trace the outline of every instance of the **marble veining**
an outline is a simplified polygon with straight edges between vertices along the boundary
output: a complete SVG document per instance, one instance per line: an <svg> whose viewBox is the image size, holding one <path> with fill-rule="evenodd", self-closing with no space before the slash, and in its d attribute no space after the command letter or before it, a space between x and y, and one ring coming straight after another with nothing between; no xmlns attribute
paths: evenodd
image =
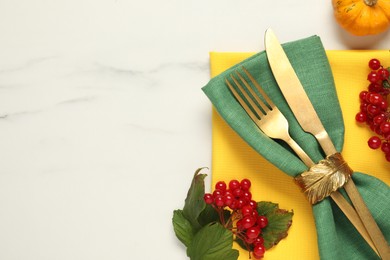
<svg viewBox="0 0 390 260"><path fill-rule="evenodd" d="M349 35L339 28L331 16L331 5L326 1L318 2L313 10L305 0L288 1L282 4L271 1L248 1L242 4L232 0L163 1L83 0L54 1L40 0L5 0L0 2L0 226L0 259L57 260L88 260L185 259L185 249L175 237L171 225L172 210L183 206L185 196L194 171L200 167L211 167L211 104L201 90L210 78L209 63L209 52L256 52L264 49L262 37L267 27L272 27L284 42L318 34L327 49L389 49L390 33L360 39Z"/></svg>

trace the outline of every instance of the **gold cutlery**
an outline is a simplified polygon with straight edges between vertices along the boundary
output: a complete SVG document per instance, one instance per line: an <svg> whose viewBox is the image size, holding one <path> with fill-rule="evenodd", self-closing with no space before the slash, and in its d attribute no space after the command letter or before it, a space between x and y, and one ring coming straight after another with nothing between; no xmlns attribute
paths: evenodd
<svg viewBox="0 0 390 260"><path fill-rule="evenodd" d="M253 78L251 74L242 66L243 70L253 84L254 84L265 100L265 103L261 100L238 71L235 72L241 82L245 85L246 89L240 84L234 75L230 75L232 80L238 88L253 109L255 111L252 111L230 83L226 78L226 83L238 101L251 118L264 133L271 138L276 139L280 139L286 142L296 153L306 165L310 165L314 164L310 158L294 140L290 137L288 130L288 121L265 93L257 82ZM246 92L247 89L249 93Z"/></svg>
<svg viewBox="0 0 390 260"><path fill-rule="evenodd" d="M273 139L279 139L285 141L294 151L300 159L304 162L306 166L310 167L314 165L314 163L304 151L291 137L288 130L289 126L287 119L285 117L260 86L249 72L243 66L242 69L249 80L248 82L237 70L236 75L230 74L231 80L225 79L225 82L236 99L252 120L264 134ZM338 191L330 193L331 197L375 252L377 252L375 247L367 231L356 212L353 208ZM262 96L263 100L257 95L253 89L252 84Z"/></svg>
<svg viewBox="0 0 390 260"><path fill-rule="evenodd" d="M278 85L297 120L303 129L307 132L313 134L318 141L323 150L328 157L338 153L317 114L300 81L295 72L288 58L278 40L272 30L268 29L265 36L265 43L267 55L270 66ZM390 251L387 242L375 221L356 187L352 178L348 178L343 187L347 193L357 213L364 225L377 251L382 259L390 259ZM367 242L370 240L363 236ZM354 226L359 230L358 227Z"/></svg>

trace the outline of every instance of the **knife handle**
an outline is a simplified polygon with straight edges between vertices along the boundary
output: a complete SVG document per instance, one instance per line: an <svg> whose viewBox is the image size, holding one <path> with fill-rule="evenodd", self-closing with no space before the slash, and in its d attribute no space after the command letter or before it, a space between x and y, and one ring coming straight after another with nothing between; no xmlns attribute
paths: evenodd
<svg viewBox="0 0 390 260"><path fill-rule="evenodd" d="M354 207L370 236L379 254L382 259L390 259L390 248L387 242L378 226L365 203L354 183L352 178L350 178L347 183L344 184L344 188L351 200Z"/></svg>
<svg viewBox="0 0 390 260"><path fill-rule="evenodd" d="M365 240L371 248L375 251L378 256L379 254L369 234L366 229L365 225L363 224L361 219L355 210L346 200L339 191L335 191L330 194L330 196L336 204L349 220L353 224L356 229ZM314 165L314 163L304 150L289 136L284 141L291 147L298 156L309 168ZM329 148L334 148L333 144L331 141ZM331 139L324 139L325 144Z"/></svg>
<svg viewBox="0 0 390 260"><path fill-rule="evenodd" d="M390 259L390 249L385 238L371 214L369 210L351 178L343 186L355 209L369 236L371 241L367 240L367 235L359 231L360 233L367 242L382 259ZM337 151L332 142L329 136L325 130L323 130L315 135L315 136L326 155L330 155L336 153ZM334 196L331 197L334 199Z"/></svg>
<svg viewBox="0 0 390 260"><path fill-rule="evenodd" d="M364 226L366 231L367 231L371 241L366 238L367 234L360 233L367 242L382 259L390 259L390 249L385 238L371 214L369 210L351 178L343 186L355 209L357 214ZM332 142L329 136L325 130L324 130L315 135L315 136L326 155L330 155L336 153L337 151ZM333 200L335 198L332 196Z"/></svg>
<svg viewBox="0 0 390 260"><path fill-rule="evenodd" d="M330 196L344 214L353 225L359 233L364 239L367 243L375 252L379 257L379 253L374 244L373 241L367 231L366 228L361 219L355 210L347 201L339 191L335 191L330 194Z"/></svg>
<svg viewBox="0 0 390 260"><path fill-rule="evenodd" d="M371 239L373 244L375 247L374 251L383 259L390 259L390 249L385 238L371 214L368 208L356 187L351 177L344 185L344 188L350 199L355 209ZM326 155L330 155L336 153L337 151L332 142L329 136L325 130L324 130L314 135L320 144ZM372 244L361 234L370 245L372 248Z"/></svg>
<svg viewBox="0 0 390 260"><path fill-rule="evenodd" d="M321 147L326 155L331 155L337 153L337 151L334 145L325 129L321 129L323 130L318 132L315 134L315 137L319 143Z"/></svg>
<svg viewBox="0 0 390 260"><path fill-rule="evenodd" d="M367 234L363 234L359 231L360 233L367 242L382 259L390 259L390 249L385 238L371 214L369 210L351 178L343 186L351 201L355 209L369 236L371 241L366 238ZM328 134L324 128L322 128L322 131L318 131L315 136L326 155L331 155L337 153L337 151ZM335 200L336 204L338 202ZM331 197L334 199L334 196Z"/></svg>

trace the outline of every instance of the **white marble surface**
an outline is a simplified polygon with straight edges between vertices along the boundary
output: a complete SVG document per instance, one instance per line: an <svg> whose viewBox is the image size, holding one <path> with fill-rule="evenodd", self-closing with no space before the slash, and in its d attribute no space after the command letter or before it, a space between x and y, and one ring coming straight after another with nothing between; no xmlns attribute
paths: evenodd
<svg viewBox="0 0 390 260"><path fill-rule="evenodd" d="M353 37L340 30L333 18L330 1L288 0L283 1L181 0L143 0L0 0L0 248L0 260L25 260L185 259L185 249L175 237L171 225L172 210L182 206L193 173L197 168L211 165L211 104L200 89L209 79L208 51L226 51L255 52L263 49L263 32L271 26L283 42L318 34L327 49L389 49L390 33L369 37Z"/></svg>

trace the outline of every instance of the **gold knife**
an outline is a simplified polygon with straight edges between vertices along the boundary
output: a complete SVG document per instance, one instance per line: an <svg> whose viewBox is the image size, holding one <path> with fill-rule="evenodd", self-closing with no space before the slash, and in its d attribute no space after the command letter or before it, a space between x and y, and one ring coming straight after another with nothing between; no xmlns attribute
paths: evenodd
<svg viewBox="0 0 390 260"><path fill-rule="evenodd" d="M298 122L305 131L314 135L318 141L327 156L334 155L337 151L324 127L293 68L288 58L278 40L272 30L268 29L265 35L265 45L268 59L270 66L278 85ZM340 194L333 196L336 192L332 192L331 196L351 221L355 226L359 232L372 247L372 242L376 248L372 248L379 254L382 259L390 259L390 250L386 240L364 202L351 177L343 186L351 200L361 221L357 220L355 214L348 211L344 212L345 204L343 201L344 206L338 203L344 198L340 198ZM362 222L365 227L365 231L361 226Z"/></svg>

